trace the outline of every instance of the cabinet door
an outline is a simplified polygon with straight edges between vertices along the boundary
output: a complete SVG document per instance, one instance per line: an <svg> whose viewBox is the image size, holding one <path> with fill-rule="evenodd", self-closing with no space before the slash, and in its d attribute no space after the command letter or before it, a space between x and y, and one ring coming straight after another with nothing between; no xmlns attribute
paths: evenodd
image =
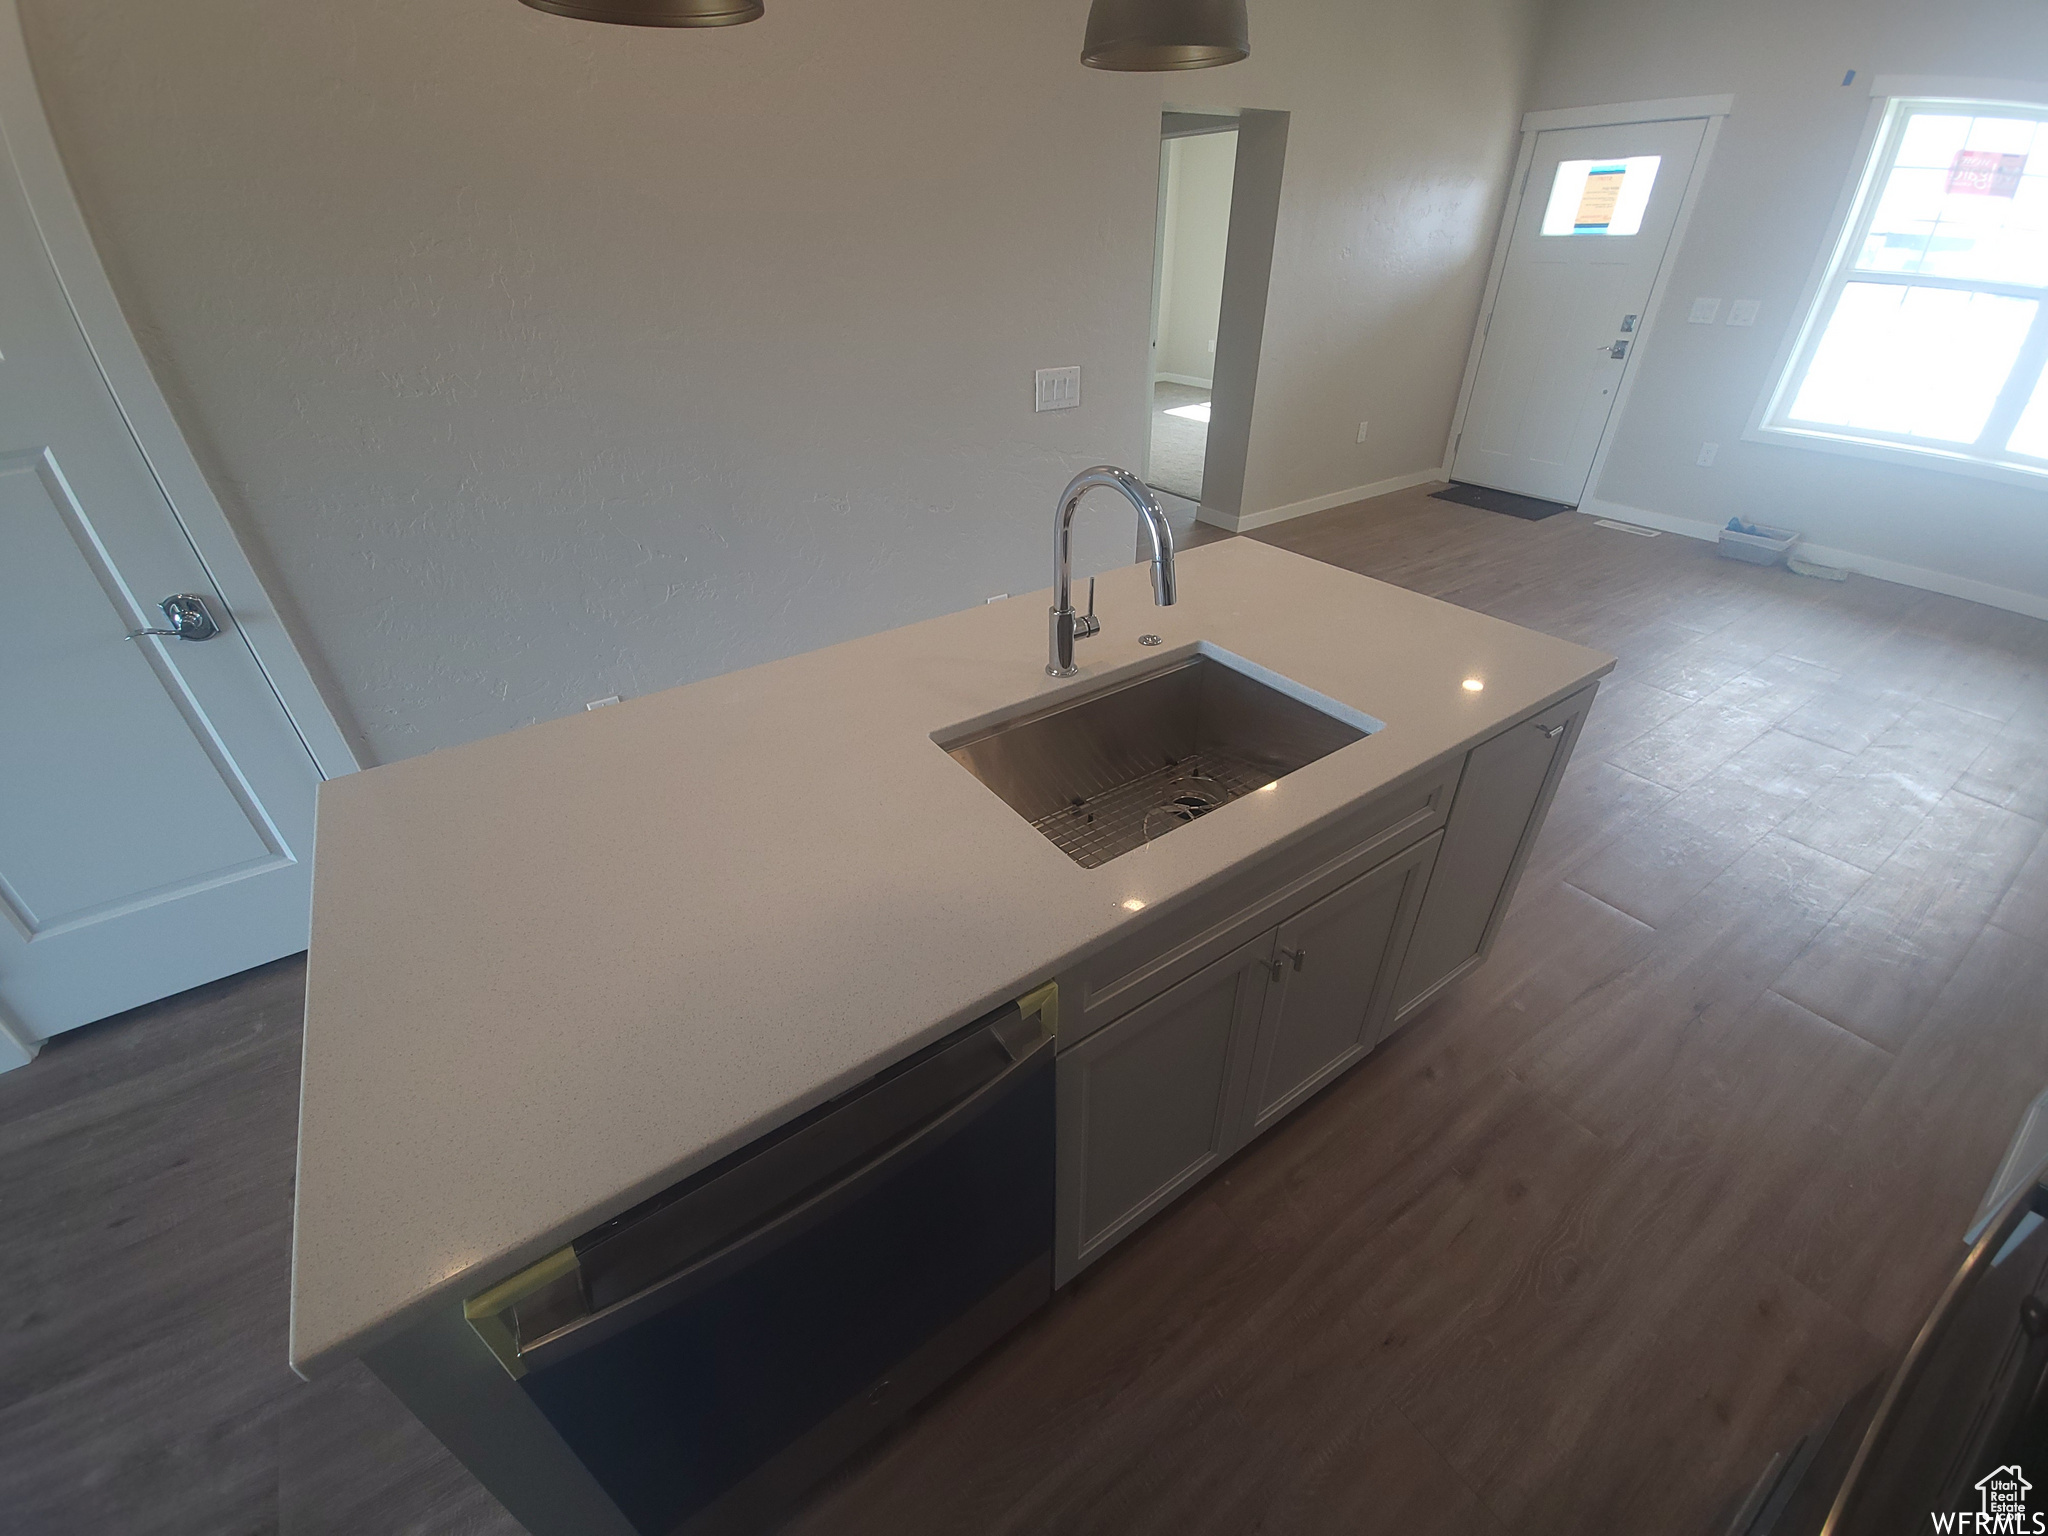
<svg viewBox="0 0 2048 1536"><path fill-rule="evenodd" d="M1589 688L1479 745L1469 754L1397 990L1396 1020L1420 1005L1484 954L1503 914L1596 689Z"/></svg>
<svg viewBox="0 0 2048 1536"><path fill-rule="evenodd" d="M1325 897L1279 928L1273 956L1273 974L1255 1047L1243 1136L1259 1134L1373 1048L1390 1018L1394 986L1443 834L1434 835Z"/></svg>
<svg viewBox="0 0 2048 1536"><path fill-rule="evenodd" d="M1269 930L1063 1053L1058 1060L1058 1159L1055 1282L1061 1285L1205 1173L1232 1150L1231 1130L1239 1118L1243 1082L1267 989L1273 933Z"/></svg>

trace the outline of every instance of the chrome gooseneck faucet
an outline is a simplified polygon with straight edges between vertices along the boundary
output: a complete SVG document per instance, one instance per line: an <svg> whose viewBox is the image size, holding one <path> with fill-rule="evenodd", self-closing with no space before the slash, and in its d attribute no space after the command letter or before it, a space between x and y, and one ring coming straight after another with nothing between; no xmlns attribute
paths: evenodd
<svg viewBox="0 0 2048 1536"><path fill-rule="evenodd" d="M1057 504L1054 533L1054 606L1050 609L1049 676L1060 678L1075 676L1074 642L1098 631L1091 600L1089 615L1077 615L1072 605L1071 572L1072 521L1079 504L1088 491L1099 487L1117 490L1133 504L1150 536L1153 550L1151 572L1155 604L1168 607L1176 602L1176 582L1172 533L1164 513L1144 483L1127 470L1102 464L1083 471L1069 483Z"/></svg>

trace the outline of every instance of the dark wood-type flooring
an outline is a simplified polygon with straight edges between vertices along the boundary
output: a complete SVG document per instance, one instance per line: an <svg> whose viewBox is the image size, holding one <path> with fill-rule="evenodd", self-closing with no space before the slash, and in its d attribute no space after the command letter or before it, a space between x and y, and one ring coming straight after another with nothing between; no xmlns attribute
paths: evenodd
<svg viewBox="0 0 2048 1536"><path fill-rule="evenodd" d="M826 1491L791 1528L805 1536L942 1533L1596 1533L1708 1531L1777 1447L1899 1354L1934 1295L2018 1115L2048 1083L2048 624L1858 577L1840 586L1718 561L1708 545L1612 532L1575 513L1533 524L1427 499L1427 488L1268 529L1268 541L1615 653L1621 664L1603 691L1494 956L1424 1018L1119 1250ZM512 1522L360 1367L304 1385L283 1366L301 967L289 960L58 1040L0 1090L0 1529L21 1533L499 1536Z"/></svg>

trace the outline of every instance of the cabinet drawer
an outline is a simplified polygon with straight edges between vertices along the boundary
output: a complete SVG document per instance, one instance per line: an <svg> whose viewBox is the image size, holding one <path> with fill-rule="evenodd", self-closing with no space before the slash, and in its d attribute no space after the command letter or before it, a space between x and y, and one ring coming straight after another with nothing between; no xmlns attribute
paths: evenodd
<svg viewBox="0 0 2048 1536"><path fill-rule="evenodd" d="M1216 886L1170 908L1061 975L1060 1049L1071 1048L1105 1025L1214 961L1251 937L1445 825L1462 760L1437 764L1343 815L1334 824L1277 853L1249 871L1228 873Z"/></svg>

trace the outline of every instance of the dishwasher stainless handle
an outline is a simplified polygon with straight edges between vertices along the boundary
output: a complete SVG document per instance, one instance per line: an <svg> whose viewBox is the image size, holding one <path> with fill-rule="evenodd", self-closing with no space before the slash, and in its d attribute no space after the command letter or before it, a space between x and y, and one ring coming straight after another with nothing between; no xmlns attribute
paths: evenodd
<svg viewBox="0 0 2048 1536"><path fill-rule="evenodd" d="M1939 1363L1943 1346L1979 1285L2005 1259L2007 1246L2029 1216L2048 1218L2048 1167L2044 1167L2033 1180L2018 1188L1972 1246L1887 1385L1861 1439L1820 1532L1820 1536L1841 1536L1845 1531L1867 1529L1862 1518L1886 1507L1879 1489L1876 1504L1869 1496L1886 1444L1910 1395Z"/></svg>
<svg viewBox="0 0 2048 1536"><path fill-rule="evenodd" d="M611 1338L649 1316L673 1306L822 1222L913 1158L949 1140L1008 1095L1032 1068L1049 1063L1054 1041L1043 1032L1035 1042L1017 1050L1004 1042L1013 1059L995 1076L929 1122L793 1206L734 1236L730 1241L628 1297L517 1346L517 1374L558 1363Z"/></svg>

